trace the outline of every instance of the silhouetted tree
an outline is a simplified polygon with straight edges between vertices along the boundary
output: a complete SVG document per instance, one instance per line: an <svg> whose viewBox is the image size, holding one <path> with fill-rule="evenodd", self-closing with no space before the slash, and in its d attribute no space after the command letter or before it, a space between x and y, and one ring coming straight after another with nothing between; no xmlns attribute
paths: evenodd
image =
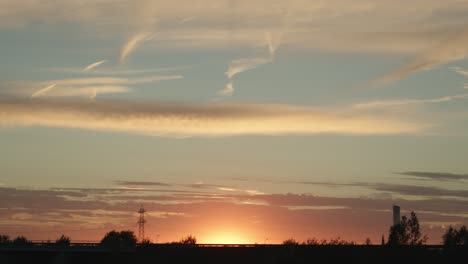
<svg viewBox="0 0 468 264"><path fill-rule="evenodd" d="M461 245L468 246L468 232L466 226L462 226L459 230L455 229L451 226L447 229L447 230L445 234L443 236L443 244L446 246L454 246Z"/></svg>
<svg viewBox="0 0 468 264"><path fill-rule="evenodd" d="M372 242L370 238L367 238L365 241L365 245L372 245Z"/></svg>
<svg viewBox="0 0 468 264"><path fill-rule="evenodd" d="M384 235L382 235L381 244L382 246L385 245L385 240Z"/></svg>
<svg viewBox="0 0 468 264"><path fill-rule="evenodd" d="M318 245L320 244L318 240L314 238L308 238L307 240L303 242L303 245Z"/></svg>
<svg viewBox="0 0 468 264"><path fill-rule="evenodd" d="M189 245L194 245L198 242L197 241L196 237L192 235L189 235L183 238L179 241L180 244Z"/></svg>
<svg viewBox="0 0 468 264"><path fill-rule="evenodd" d="M33 243L27 239L27 238L23 236L19 236L15 238L12 242L12 244L13 244L17 246L25 246L30 245Z"/></svg>
<svg viewBox="0 0 468 264"><path fill-rule="evenodd" d="M402 216L400 223L396 225L393 225L390 229L388 240L388 245L420 245L424 244L427 240L427 236L423 236L420 229L419 221L415 213L416 212L411 212L411 215L409 219L405 216Z"/></svg>
<svg viewBox="0 0 468 264"><path fill-rule="evenodd" d="M55 242L56 245L63 246L69 246L71 241L70 237L68 237L62 234Z"/></svg>
<svg viewBox="0 0 468 264"><path fill-rule="evenodd" d="M8 235L0 235L0 245L10 244L11 242L11 241Z"/></svg>
<svg viewBox="0 0 468 264"><path fill-rule="evenodd" d="M458 240L460 241L460 245L463 245L468 247L468 231L466 227L467 226L462 226L458 231Z"/></svg>
<svg viewBox="0 0 468 264"><path fill-rule="evenodd" d="M135 247L137 243L137 239L135 235L132 231L122 231L118 232L114 230L108 232L101 241L100 244L105 247L113 249L128 249L133 248Z"/></svg>

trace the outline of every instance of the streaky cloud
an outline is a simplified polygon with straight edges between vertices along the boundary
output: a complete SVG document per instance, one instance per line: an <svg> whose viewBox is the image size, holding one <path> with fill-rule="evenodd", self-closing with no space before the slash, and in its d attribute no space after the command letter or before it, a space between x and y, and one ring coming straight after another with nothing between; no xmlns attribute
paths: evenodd
<svg viewBox="0 0 468 264"><path fill-rule="evenodd" d="M357 108L374 108L389 107L406 105L413 104L437 103L446 102L457 100L468 99L468 94L463 94L459 95L455 95L429 99L407 99L385 100L378 100L360 103L354 104L353 103L352 107Z"/></svg>
<svg viewBox="0 0 468 264"><path fill-rule="evenodd" d="M379 135L417 133L425 131L429 126L425 123L385 114L354 112L349 110L339 111L322 110L306 107L287 105L265 104L199 104L155 102L137 103L126 101L110 101L92 102L69 100L27 100L14 97L0 98L0 125L11 126L37 126L75 128L93 130L120 132L148 135L175 137L187 137L191 136L208 137L253 135L306 135L323 133L344 134L374 134Z"/></svg>
<svg viewBox="0 0 468 264"><path fill-rule="evenodd" d="M270 58L262 58L258 57L260 58L245 58L241 59L233 60L229 66L229 67L225 74L228 79L232 79L234 76L245 71L252 69L254 69L261 65L268 63L269 63L273 60Z"/></svg>
<svg viewBox="0 0 468 264"><path fill-rule="evenodd" d="M95 99L98 94L107 94L122 93L126 93L131 92L130 88L124 86L112 85L89 85L91 86L73 87L74 86L68 87L60 87L60 89L56 89L54 93L49 93L45 96L50 97L87 97L91 99Z"/></svg>
<svg viewBox="0 0 468 264"><path fill-rule="evenodd" d="M97 62L96 62L89 65L85 67L82 71L83 72L87 72L107 62L107 60L102 60Z"/></svg>
<svg viewBox="0 0 468 264"><path fill-rule="evenodd" d="M275 53L279 46L279 41L276 45L273 41L272 34L266 31L265 36L269 56L267 57L244 58L235 60L232 61L229 66L227 72L226 70L225 75L228 79L232 79L236 75L245 71L249 70L254 69L261 65L273 62L275 57Z"/></svg>
<svg viewBox="0 0 468 264"><path fill-rule="evenodd" d="M80 78L60 79L49 81L43 83L51 83L62 86L83 85L94 85L98 84L107 85L126 84L126 85L147 83L160 81L165 80L174 80L183 78L183 75L149 75L151 76L146 76L131 78L102 77L88 78Z"/></svg>
<svg viewBox="0 0 468 264"><path fill-rule="evenodd" d="M180 70L190 68L190 66L181 66L179 67L164 67L158 68L136 69L130 69L120 68L108 69L110 68L105 69L95 68L91 71L83 72L83 69L79 68L71 68L73 67L65 68L44 68L43 70L47 71L65 73L80 74L84 74L84 73L88 74L99 75L135 75L151 73L162 72L168 72Z"/></svg>
<svg viewBox="0 0 468 264"><path fill-rule="evenodd" d="M120 53L119 60L120 63L124 62L126 58L138 48L141 44L154 38L156 36L152 32L148 32L144 31L136 34L126 42L122 48Z"/></svg>
<svg viewBox="0 0 468 264"><path fill-rule="evenodd" d="M55 87L57 85L55 84L51 84L47 86L46 87L41 89L37 91L31 95L32 98L41 96L45 94Z"/></svg>
<svg viewBox="0 0 468 264"><path fill-rule="evenodd" d="M460 67L450 67L450 69L461 75L468 76L468 70L466 70Z"/></svg>
<svg viewBox="0 0 468 264"><path fill-rule="evenodd" d="M434 180L448 181L455 180L468 180L468 174L459 174L444 172L436 172L416 171L407 171L403 172L396 172L396 174L402 175L409 176L413 178L424 180L429 180L427 179Z"/></svg>
<svg viewBox="0 0 468 264"><path fill-rule="evenodd" d="M161 182L145 181L118 181L119 186L120 185L127 186L171 186L173 185Z"/></svg>
<svg viewBox="0 0 468 264"><path fill-rule="evenodd" d="M370 87L385 85L399 80L421 71L431 69L437 66L445 64L454 61L466 58L468 54L468 31L464 30L455 34L430 50L422 54L410 62L401 66L393 71L369 82Z"/></svg>
<svg viewBox="0 0 468 264"><path fill-rule="evenodd" d="M198 16L189 16L191 17L187 17L179 21L178 25L179 23L179 25L182 24L195 20L197 17Z"/></svg>

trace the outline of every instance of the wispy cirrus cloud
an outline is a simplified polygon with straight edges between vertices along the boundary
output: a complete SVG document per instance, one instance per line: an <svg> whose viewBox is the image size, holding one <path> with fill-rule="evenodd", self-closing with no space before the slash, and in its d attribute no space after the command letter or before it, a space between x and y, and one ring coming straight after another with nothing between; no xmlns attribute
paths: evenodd
<svg viewBox="0 0 468 264"><path fill-rule="evenodd" d="M17 98L1 98L0 103L0 125L33 125L55 127L63 127L110 131L163 136L209 136L271 135L333 133L342 134L386 134L419 133L427 129L427 124L413 120L406 121L401 118L388 115L357 112L322 111L312 108L287 105L249 104L238 104L222 105L218 104L152 103L134 103L123 101L110 101L90 104L86 102L74 101L28 100Z"/></svg>
<svg viewBox="0 0 468 264"><path fill-rule="evenodd" d="M51 84L47 86L46 87L39 90L35 92L30 96L32 97L39 97L45 94L55 87L57 85L55 84Z"/></svg>
<svg viewBox="0 0 468 264"><path fill-rule="evenodd" d="M457 73L464 76L468 76L468 70L466 70L460 67L450 67L450 69L451 69Z"/></svg>
<svg viewBox="0 0 468 264"><path fill-rule="evenodd" d="M132 91L130 88L124 86L112 85L87 85L89 86L77 87L69 87L65 86L55 90L53 93L49 93L45 96L50 97L86 97L94 99L100 94L109 94L124 93L128 93Z"/></svg>
<svg viewBox="0 0 468 264"><path fill-rule="evenodd" d="M151 68L135 69L118 67L110 68L104 68L102 69L98 68L94 68L90 71L83 72L83 69L79 68L68 67L56 68L47 68L41 69L45 71L64 73L78 74L97 75L136 75L152 73L161 72L167 72L176 71L184 69L190 68L190 66L181 66L179 67L167 67Z"/></svg>
<svg viewBox="0 0 468 264"><path fill-rule="evenodd" d="M107 62L107 60L100 60L102 61L98 61L87 66L81 71L83 72L87 72Z"/></svg>
<svg viewBox="0 0 468 264"><path fill-rule="evenodd" d="M260 58L245 58L233 60L230 64L228 69L225 74L228 79L231 79L236 75L251 69L254 69L263 64L269 63L273 60L270 58L264 58L258 57Z"/></svg>
<svg viewBox="0 0 468 264"><path fill-rule="evenodd" d="M462 0L447 0L443 2L437 0L415 1L409 2L404 0L382 1L377 5L371 0L357 0L350 2L331 0L326 4L322 2L296 0L272 4L267 0L259 0L254 3L240 2L220 2L216 0L203 1L204 8L200 8L201 4L197 1L189 3L181 0L168 1L138 1L124 0L116 1L100 0L80 2L71 1L49 4L43 2L29 1L25 3L12 0L1 0L0 5L0 27L19 27L38 22L51 26L59 27L65 24L73 24L85 27L93 26L99 29L95 34L102 34L101 29L107 34L119 36L128 27L137 32L144 30L155 31L151 27L156 17L165 23L159 24L162 39L166 40L168 47L196 47L208 49L222 45L226 47L240 46L246 47L258 42L258 35L269 31L274 32L284 27L284 11L295 12L289 16L285 32L289 37L283 41L295 48L319 49L357 52L412 53L427 49L442 41L455 28L464 28L467 22L466 15L468 9ZM200 23L185 23L183 29L174 28L174 24L195 16ZM74 10L73 15L67 10ZM402 9L403 4L408 8Z"/></svg>
<svg viewBox="0 0 468 264"><path fill-rule="evenodd" d="M459 100L468 99L468 94L459 94L461 95L446 96L437 98L425 99L397 99L377 100L360 103L353 104L352 107L357 108L374 108L387 107L400 106L414 104L438 103L447 102L455 100Z"/></svg>
<svg viewBox="0 0 468 264"><path fill-rule="evenodd" d="M280 39L274 44L272 36L269 32L265 33L265 37L266 43L268 49L269 55L265 57L245 58L233 60L230 64L227 71L226 70L225 75L230 81L226 86L226 88L218 92L218 95L225 96L230 96L234 93L234 88L232 80L233 77L238 74L258 67L261 65L273 62L275 57L275 52L279 47L280 43Z"/></svg>
<svg viewBox="0 0 468 264"><path fill-rule="evenodd" d="M131 78L100 77L92 78L81 78L59 79L41 83L43 85L49 84L48 86L33 93L31 97L58 97L81 96L85 96L94 99L99 94L126 93L133 91L126 85L132 85L156 82L167 80L176 80L184 77L180 75L154 75L152 76L147 76ZM52 91L51 93L52 88L56 88Z"/></svg>
<svg viewBox="0 0 468 264"><path fill-rule="evenodd" d="M184 77L181 75L152 75L148 76L129 78L103 77L87 78L80 78L60 79L49 81L43 83L52 83L58 85L70 86L75 85L102 85L100 84L113 85L120 84L127 85L147 83L160 81L165 80L176 80Z"/></svg>
<svg viewBox="0 0 468 264"><path fill-rule="evenodd" d="M233 94L234 90L233 83L231 82L229 82L223 90L218 91L218 95L223 96L231 96Z"/></svg>
<svg viewBox="0 0 468 264"><path fill-rule="evenodd" d="M150 40L154 38L155 34L151 32L147 32L143 31L138 33L133 36L125 43L121 49L120 53L119 60L120 63L124 62L127 57L132 53L141 45L145 42Z"/></svg>
<svg viewBox="0 0 468 264"><path fill-rule="evenodd" d="M183 19L180 20L178 24L183 24L194 20L198 17L196 16L190 16L188 17L187 17Z"/></svg>
<svg viewBox="0 0 468 264"><path fill-rule="evenodd" d="M401 66L395 70L376 79L371 81L369 85L372 86L378 86L387 84L404 78L415 73L454 61L466 58L468 54L468 30L463 30L453 34L445 40L426 52L420 55L410 62Z"/></svg>

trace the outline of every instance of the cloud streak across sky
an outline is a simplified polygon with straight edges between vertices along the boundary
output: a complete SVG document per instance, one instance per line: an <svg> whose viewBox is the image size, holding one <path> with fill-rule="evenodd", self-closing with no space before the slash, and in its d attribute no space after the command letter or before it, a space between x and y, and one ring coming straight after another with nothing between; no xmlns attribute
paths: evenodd
<svg viewBox="0 0 468 264"><path fill-rule="evenodd" d="M149 83L167 80L176 80L184 77L180 75L149 75L151 76L146 76L131 78L102 77L90 78L81 78L59 79L41 83L44 85L49 84L48 86L33 93L30 97L62 97L85 96L94 99L99 94L127 93L133 90L126 85L133 85ZM56 88L52 91L51 93L52 88Z"/></svg>
<svg viewBox="0 0 468 264"><path fill-rule="evenodd" d="M399 67L393 71L375 80L370 83L371 86L378 86L387 84L404 78L408 76L424 70L428 70L441 65L454 61L466 58L468 54L468 30L454 33L454 35L432 48L428 51L419 55L419 56L410 62ZM459 70L455 70L459 73L464 74Z"/></svg>
<svg viewBox="0 0 468 264"><path fill-rule="evenodd" d="M414 104L437 103L447 102L455 100L461 100L468 99L468 94L459 94L461 95L446 96L437 98L425 99L397 99L377 100L361 103L353 104L353 108L359 108L363 109L368 108L374 108L391 107L409 105Z"/></svg>
<svg viewBox="0 0 468 264"><path fill-rule="evenodd" d="M75 101L29 100L14 98L8 98L0 100L0 124L18 126L41 126L75 128L133 133L151 135L183 137L188 136L209 136L262 135L312 134L323 133L350 134L389 134L416 133L426 130L426 124L385 115L357 112L321 111L313 108L285 105L253 104L232 104L228 105L212 104L160 103L134 103L123 101L109 101L97 103L91 103Z"/></svg>
<svg viewBox="0 0 468 264"><path fill-rule="evenodd" d="M83 72L87 72L107 62L107 60L102 60L97 62L96 62L89 65L85 67L82 71Z"/></svg>
<svg viewBox="0 0 468 264"><path fill-rule="evenodd" d="M423 180L435 180L444 181L463 180L468 180L468 174L459 174L444 172L435 172L413 171L407 171L405 172L397 172L397 174L408 176L412 178Z"/></svg>
<svg viewBox="0 0 468 264"><path fill-rule="evenodd" d="M124 62L126 58L145 42L151 40L155 36L153 33L149 32L139 32L129 39L123 46L120 53L119 60L120 63Z"/></svg>

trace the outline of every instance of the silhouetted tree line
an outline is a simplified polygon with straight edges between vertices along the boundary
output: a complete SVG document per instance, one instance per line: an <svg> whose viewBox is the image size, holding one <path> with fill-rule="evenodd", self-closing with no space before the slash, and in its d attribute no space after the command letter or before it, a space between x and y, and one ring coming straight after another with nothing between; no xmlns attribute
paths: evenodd
<svg viewBox="0 0 468 264"><path fill-rule="evenodd" d="M14 239L10 239L10 237L6 235L0 235L0 245L5 245L24 246L28 246L33 244L32 241L28 240L26 237L22 236L18 236ZM71 239L65 235L61 235L55 242L56 245L65 246L66 246L70 245Z"/></svg>
<svg viewBox="0 0 468 264"><path fill-rule="evenodd" d="M390 227L387 244L382 235L382 245L396 246L401 245L408 245L412 246L423 245L427 242L428 236L421 233L419 221L415 212L411 212L410 217L402 216L399 224ZM133 231L126 230L122 231L118 231L112 230L105 235L100 242L101 246L111 249L131 249L137 247L137 239ZM450 226L442 237L444 246L464 246L468 247L468 231L465 225L457 229ZM285 239L282 244L287 246L304 245L340 245L345 246L358 245L353 241L347 241L337 237L329 240L323 239L310 238L302 242L299 242L293 238ZM6 235L0 235L0 245L29 246L34 244L24 236L19 236L13 239ZM173 242L170 244L176 244L194 246L198 243L196 237L191 235L182 238L177 242ZM71 241L70 237L62 235L54 242L58 246L66 247L70 245ZM152 244L150 240L145 239L139 244L143 246ZM367 238L364 243L366 245L372 245L371 239Z"/></svg>
<svg viewBox="0 0 468 264"><path fill-rule="evenodd" d="M292 238L283 241L282 245L355 245L357 244L353 241L348 241L344 240L339 237L335 238L333 238L329 240L325 239L321 239L321 240L314 238L310 238L306 240L301 243Z"/></svg>

